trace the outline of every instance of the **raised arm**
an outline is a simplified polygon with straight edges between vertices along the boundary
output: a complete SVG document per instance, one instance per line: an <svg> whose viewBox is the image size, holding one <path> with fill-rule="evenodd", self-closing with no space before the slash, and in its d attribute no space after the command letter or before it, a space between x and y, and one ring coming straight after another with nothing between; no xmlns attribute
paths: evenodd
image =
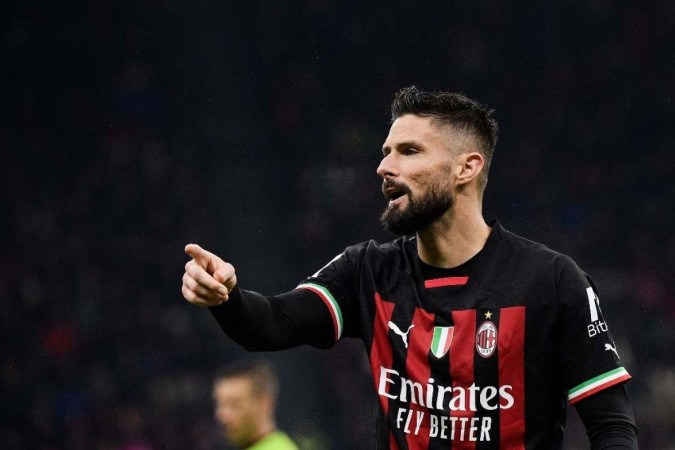
<svg viewBox="0 0 675 450"><path fill-rule="evenodd" d="M269 297L237 287L237 282L234 267L216 255L194 244L188 244L184 250L192 259L186 264L183 278L182 293L185 299L195 305L208 307L225 333L244 348L251 351L269 351L285 349L305 344L321 347L328 347L334 344L333 319L322 299L310 290L298 289L282 294Z"/></svg>

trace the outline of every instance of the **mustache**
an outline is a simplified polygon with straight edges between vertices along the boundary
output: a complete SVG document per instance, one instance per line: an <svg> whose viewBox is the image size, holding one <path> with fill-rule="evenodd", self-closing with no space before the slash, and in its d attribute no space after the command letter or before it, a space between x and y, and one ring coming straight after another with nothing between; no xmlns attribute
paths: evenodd
<svg viewBox="0 0 675 450"><path fill-rule="evenodd" d="M382 193L386 195L386 190L391 189L403 192L407 194L411 194L409 187L403 183L396 182L392 180L384 180L381 187Z"/></svg>

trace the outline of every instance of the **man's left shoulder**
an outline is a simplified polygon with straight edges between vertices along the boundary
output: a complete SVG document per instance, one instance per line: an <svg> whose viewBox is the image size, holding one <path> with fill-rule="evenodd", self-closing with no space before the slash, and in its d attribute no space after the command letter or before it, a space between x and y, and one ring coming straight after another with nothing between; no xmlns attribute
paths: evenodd
<svg viewBox="0 0 675 450"><path fill-rule="evenodd" d="M501 250L499 260L503 266L509 264L513 272L523 277L527 274L539 283L553 282L556 286L560 285L560 279L577 280L582 284L590 284L590 277L570 256L552 249L546 245L523 237L503 229Z"/></svg>
<svg viewBox="0 0 675 450"><path fill-rule="evenodd" d="M561 260L572 262L571 258L551 248L544 244L524 237L505 229L502 226L501 230L502 252L517 260L526 260L539 267L548 267L557 263Z"/></svg>

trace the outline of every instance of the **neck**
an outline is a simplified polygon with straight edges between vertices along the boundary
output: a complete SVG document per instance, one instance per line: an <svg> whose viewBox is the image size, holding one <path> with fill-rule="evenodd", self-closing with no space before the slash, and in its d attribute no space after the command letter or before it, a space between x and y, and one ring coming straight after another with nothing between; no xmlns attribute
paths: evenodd
<svg viewBox="0 0 675 450"><path fill-rule="evenodd" d="M423 262L437 267L446 268L456 267L467 261L478 253L485 245L491 230L484 220L482 216L480 203L474 203L473 208L458 201L447 212L428 227L417 232L418 246L418 255Z"/></svg>
<svg viewBox="0 0 675 450"><path fill-rule="evenodd" d="M268 435L276 431L277 429L276 425L274 421L267 421L260 427L259 431L253 440L248 446L252 445L260 440L264 438Z"/></svg>

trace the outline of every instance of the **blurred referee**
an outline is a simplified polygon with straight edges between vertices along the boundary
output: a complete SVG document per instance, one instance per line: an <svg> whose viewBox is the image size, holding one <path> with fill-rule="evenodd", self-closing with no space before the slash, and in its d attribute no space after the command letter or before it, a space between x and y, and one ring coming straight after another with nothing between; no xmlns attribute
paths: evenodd
<svg viewBox="0 0 675 450"><path fill-rule="evenodd" d="M278 395L279 381L270 365L260 361L247 361L236 363L221 370L214 379L213 395L215 406L215 417L217 421L223 428L225 437L228 443L240 449L255 450L297 450L295 443L284 433L277 429L274 416Z"/></svg>

